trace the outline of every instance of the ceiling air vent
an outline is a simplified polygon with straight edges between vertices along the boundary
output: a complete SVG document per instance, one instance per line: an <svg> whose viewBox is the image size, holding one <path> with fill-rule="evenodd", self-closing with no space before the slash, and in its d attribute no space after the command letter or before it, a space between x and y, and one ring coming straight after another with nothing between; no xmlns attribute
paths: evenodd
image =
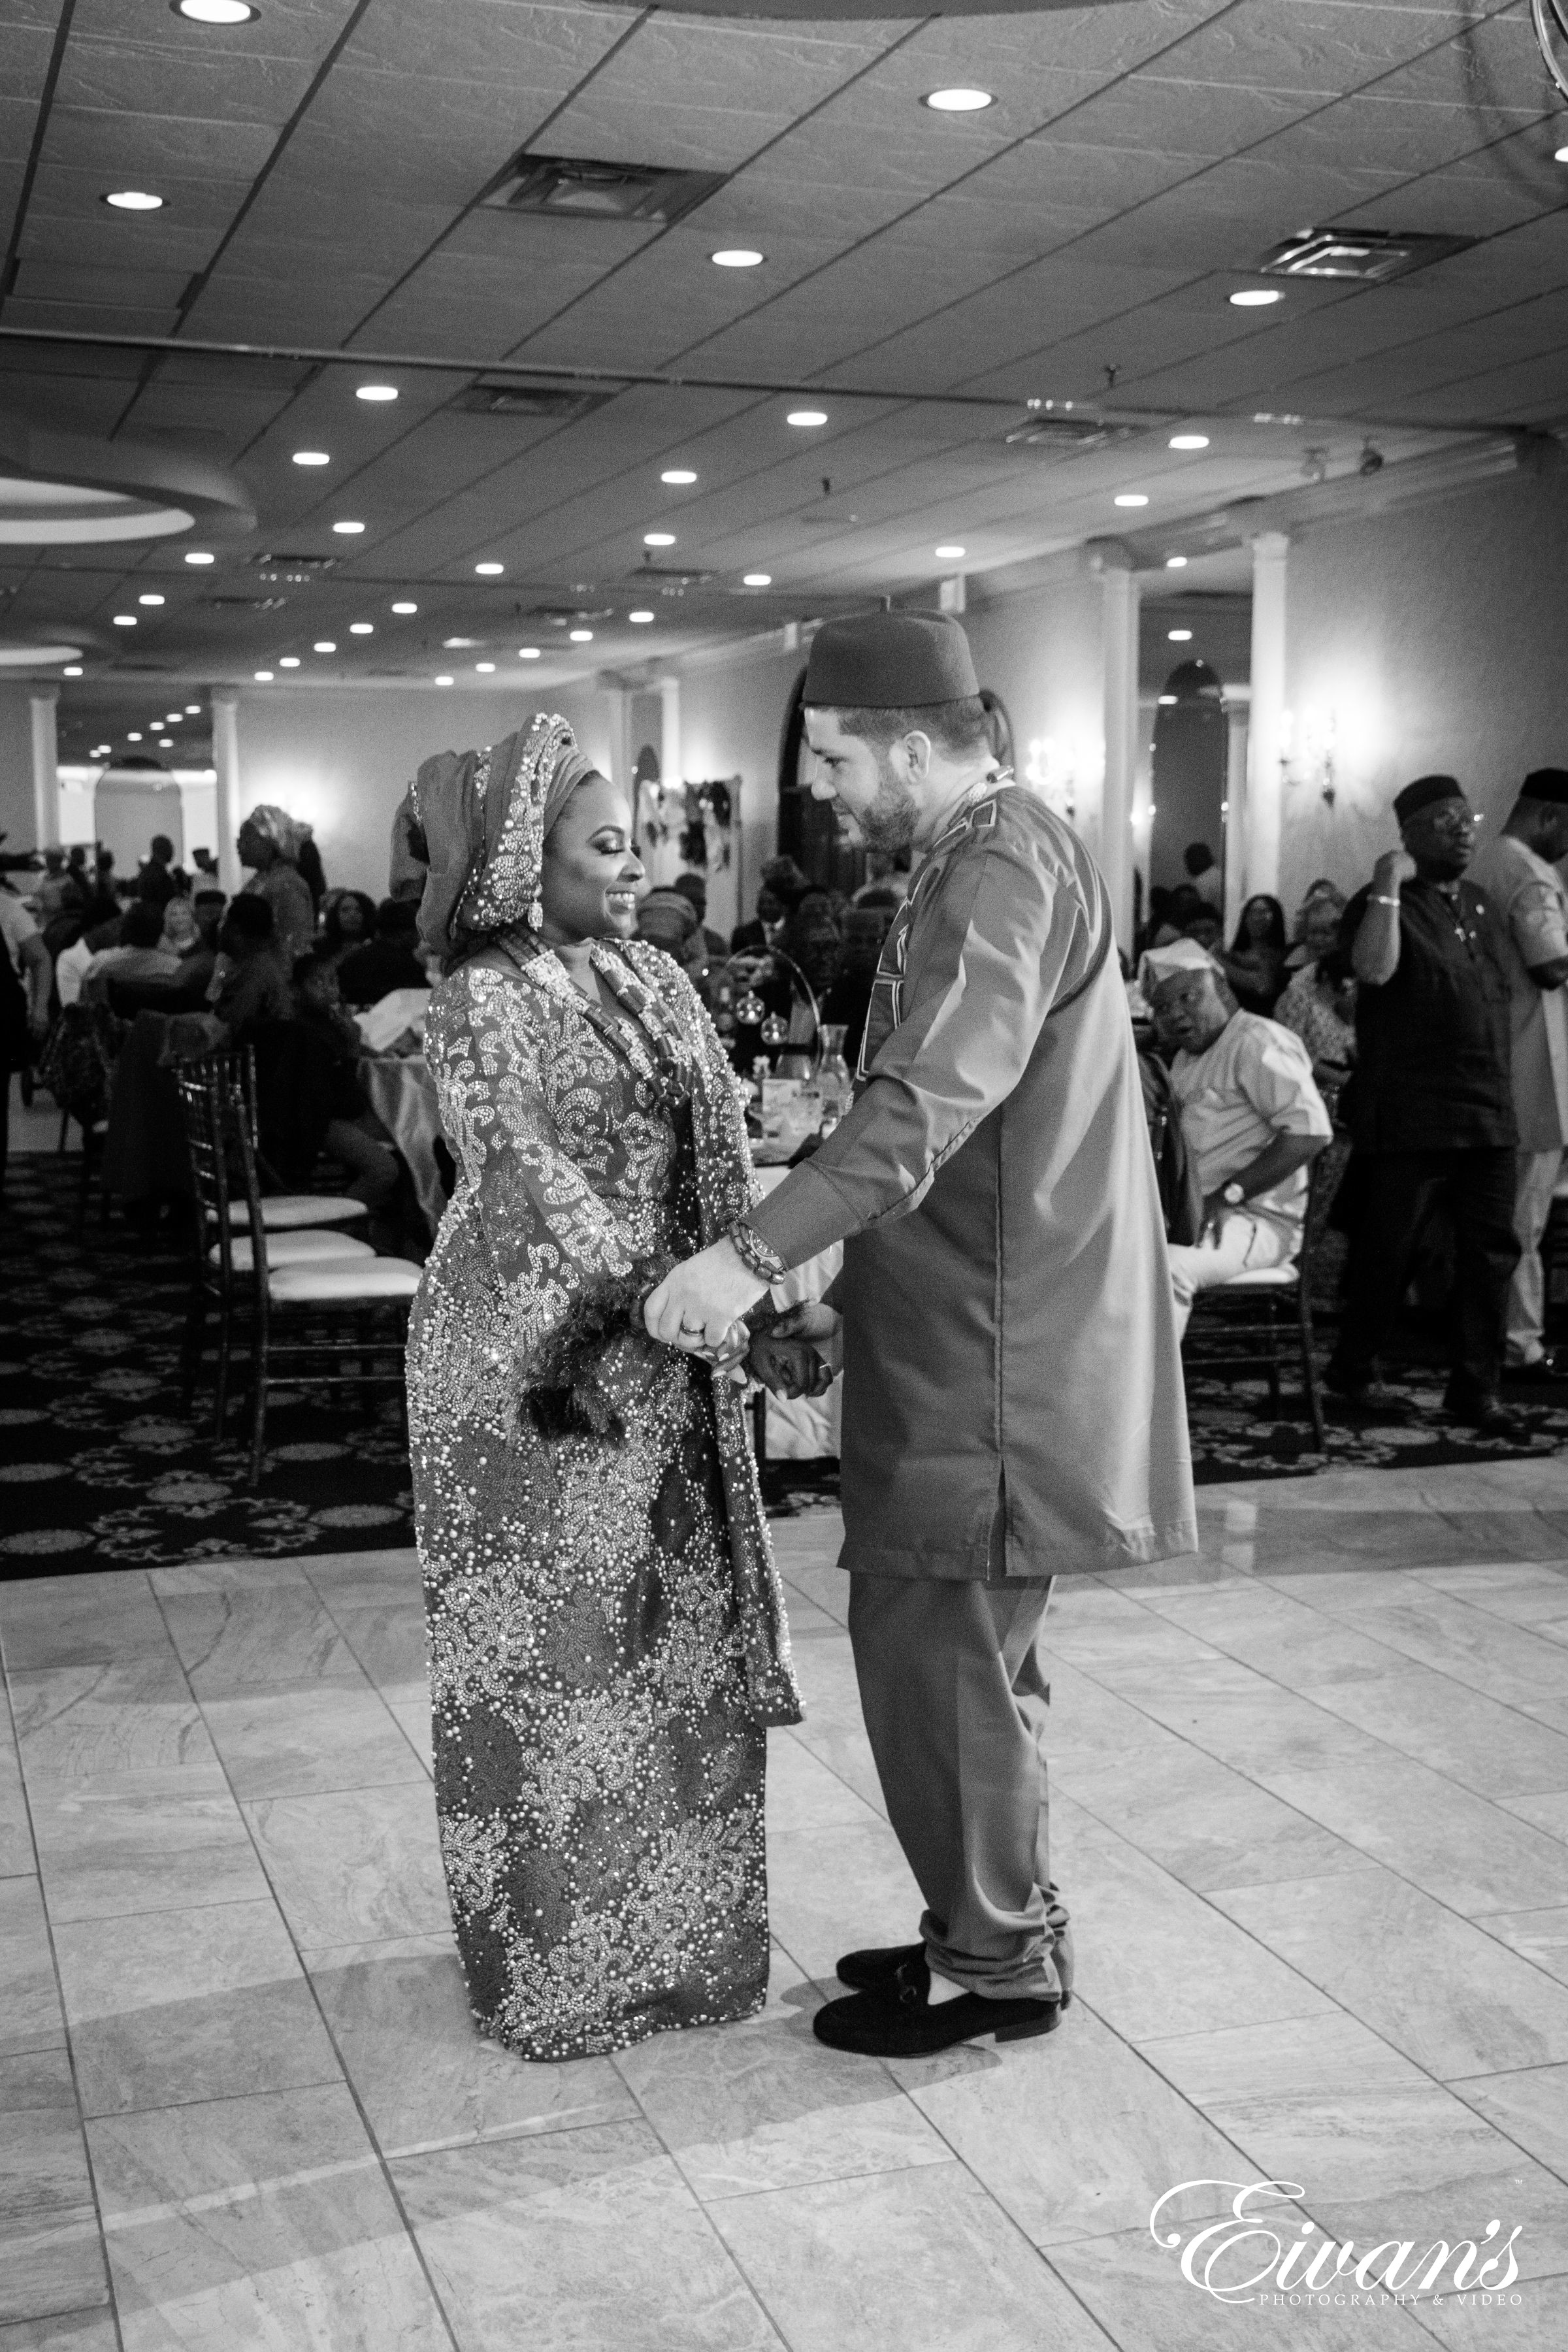
<svg viewBox="0 0 1568 2352"><path fill-rule="evenodd" d="M1124 423L1113 423L1088 415L1056 414L1036 415L1004 433L1005 446L1063 454L1085 453L1109 446L1130 438L1142 428Z"/></svg>
<svg viewBox="0 0 1568 2352"><path fill-rule="evenodd" d="M287 598L281 595L248 597L241 595L219 594L207 599L209 606L215 609L266 613L279 609L288 602Z"/></svg>
<svg viewBox="0 0 1568 2352"><path fill-rule="evenodd" d="M514 379L480 376L460 393L451 404L459 411L501 416L548 419L574 418L593 412L616 395L611 391L586 389L570 384L534 384Z"/></svg>
<svg viewBox="0 0 1568 2352"><path fill-rule="evenodd" d="M669 224L680 218L722 184L725 174L523 153L517 158L482 202L492 208L576 218Z"/></svg>
<svg viewBox="0 0 1568 2352"><path fill-rule="evenodd" d="M1258 266L1261 274L1384 283L1429 266L1475 244L1472 237L1424 233L1403 234L1377 229L1305 228L1274 247Z"/></svg>
<svg viewBox="0 0 1568 2352"><path fill-rule="evenodd" d="M557 627L566 628L609 618L615 607L607 607L594 609L545 605L528 609L521 617Z"/></svg>

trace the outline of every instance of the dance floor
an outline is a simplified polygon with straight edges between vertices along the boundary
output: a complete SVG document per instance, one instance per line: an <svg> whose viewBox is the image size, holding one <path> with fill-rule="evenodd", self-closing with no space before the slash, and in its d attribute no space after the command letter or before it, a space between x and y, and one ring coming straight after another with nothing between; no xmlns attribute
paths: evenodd
<svg viewBox="0 0 1568 2352"><path fill-rule="evenodd" d="M1197 2352L1217 2345L1561 2347L1568 2328L1568 1466L1554 1460L1207 1490L1203 1560L1060 1586L1052 1610L1054 1854L1076 1921L1079 1995L1053 2036L893 2067L827 2053L808 2028L847 1945L909 1937L917 1911L860 1734L829 1517L779 1526L809 1720L773 1741L769 1793L775 1969L766 2013L742 2026L662 2037L616 2059L530 2067L473 2037L461 1994L435 1848L417 1574L407 1550L120 1571L0 1585L0 1634L17 1748L0 1734L0 2350L429 2352ZM1427 2243L1519 2230L1512 2300L1222 2304L1182 2274L1182 2248L1247 2184L1268 2177L1299 2190L1284 2235Z"/></svg>

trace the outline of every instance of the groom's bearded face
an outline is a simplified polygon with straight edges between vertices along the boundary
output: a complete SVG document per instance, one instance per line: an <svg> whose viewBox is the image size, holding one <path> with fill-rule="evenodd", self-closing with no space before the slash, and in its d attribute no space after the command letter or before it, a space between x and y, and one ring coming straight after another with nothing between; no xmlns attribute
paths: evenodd
<svg viewBox="0 0 1568 2352"><path fill-rule="evenodd" d="M868 846L893 854L913 843L919 807L902 772L899 746L845 732L837 711L813 707L806 713L806 735L815 761L810 789L817 799L834 799L850 821L853 833Z"/></svg>

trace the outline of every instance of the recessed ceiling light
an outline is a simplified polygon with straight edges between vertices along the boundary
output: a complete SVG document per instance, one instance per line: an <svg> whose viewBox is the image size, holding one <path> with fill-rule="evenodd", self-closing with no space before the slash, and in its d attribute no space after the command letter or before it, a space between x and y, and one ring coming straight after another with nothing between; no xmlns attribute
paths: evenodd
<svg viewBox="0 0 1568 2352"><path fill-rule="evenodd" d="M270 670L258 670L254 673L254 677L257 682L272 682L275 674Z"/></svg>
<svg viewBox="0 0 1568 2352"><path fill-rule="evenodd" d="M437 675L434 682L439 687L451 687L454 683L454 677L448 674Z"/></svg>
<svg viewBox="0 0 1568 2352"><path fill-rule="evenodd" d="M139 594L138 601L139 604L144 607L156 607L163 606L166 600L163 594L152 592Z"/></svg>
<svg viewBox="0 0 1568 2352"><path fill-rule="evenodd" d="M1150 502L1147 494L1128 492L1115 495L1114 503L1118 508L1135 509L1145 507Z"/></svg>
<svg viewBox="0 0 1568 2352"><path fill-rule="evenodd" d="M652 531L644 534L643 542L647 547L664 548L674 546L677 542L675 534L667 532Z"/></svg>
<svg viewBox="0 0 1568 2352"><path fill-rule="evenodd" d="M138 743L142 741L143 736L138 731L128 731L126 738L127 742Z"/></svg>
<svg viewBox="0 0 1568 2352"><path fill-rule="evenodd" d="M292 656L285 656L280 659L279 666L280 667L290 668L300 667L300 657Z"/></svg>
<svg viewBox="0 0 1568 2352"><path fill-rule="evenodd" d="M628 613L628 621L635 625L647 625L655 622L656 614L650 610L637 610Z"/></svg>
<svg viewBox="0 0 1568 2352"><path fill-rule="evenodd" d="M74 664L65 666L62 675L68 677L78 677L84 675L82 666Z"/></svg>
<svg viewBox="0 0 1568 2352"><path fill-rule="evenodd" d="M1186 568L1189 559L1182 554L1172 554L1165 559L1165 568L1176 569Z"/></svg>
<svg viewBox="0 0 1568 2352"><path fill-rule="evenodd" d="M481 674L493 674L497 666L491 662L481 662L475 665L476 671Z"/></svg>
<svg viewBox="0 0 1568 2352"><path fill-rule="evenodd" d="M395 614L406 616L416 614L419 609L416 603L405 600L394 603L390 608Z"/></svg>
<svg viewBox="0 0 1568 2352"><path fill-rule="evenodd" d="M574 643L587 643L592 641L594 633L590 630L584 629L578 629L569 632L570 641Z"/></svg>
<svg viewBox="0 0 1568 2352"><path fill-rule="evenodd" d="M117 209L135 213L152 212L163 207L164 200L160 196L146 191L124 190L107 194L101 198L107 205Z"/></svg>
<svg viewBox="0 0 1568 2352"><path fill-rule="evenodd" d="M334 523L331 528L335 533L342 535L358 535L364 532L366 526L362 520L341 520Z"/></svg>
<svg viewBox="0 0 1568 2352"><path fill-rule="evenodd" d="M398 387L382 383L368 383L356 388L356 397L361 401L372 404L388 404L395 402L399 396Z"/></svg>
<svg viewBox="0 0 1568 2352"><path fill-rule="evenodd" d="M698 477L695 471L683 468L673 468L663 471L660 478L664 484L671 486L689 486L696 483Z"/></svg>
<svg viewBox="0 0 1568 2352"><path fill-rule="evenodd" d="M307 467L325 467L331 463L330 454L317 450L299 450L292 453L292 462L297 466Z"/></svg>
<svg viewBox="0 0 1568 2352"><path fill-rule="evenodd" d="M474 646L479 641L466 636L450 636L443 641L443 648L447 650L468 649Z"/></svg>
<svg viewBox="0 0 1568 2352"><path fill-rule="evenodd" d="M364 622L359 622L349 625L349 634L361 636L367 635L374 633L374 625Z"/></svg>
<svg viewBox="0 0 1568 2352"><path fill-rule="evenodd" d="M993 95L981 89L970 88L942 89L926 95L921 101L928 109L942 112L959 113L983 110L994 103Z"/></svg>
<svg viewBox="0 0 1568 2352"><path fill-rule="evenodd" d="M1279 289L1246 289L1232 293L1228 299L1231 306L1244 308L1259 308L1271 306L1284 299L1283 291Z"/></svg>
<svg viewBox="0 0 1568 2352"><path fill-rule="evenodd" d="M764 257L761 251L746 248L727 248L711 253L710 259L715 266L729 268L748 268L761 265Z"/></svg>
<svg viewBox="0 0 1568 2352"><path fill-rule="evenodd" d="M955 543L943 543L934 548L934 554L940 560L957 560L963 558L966 552L964 546Z"/></svg>
<svg viewBox="0 0 1568 2352"><path fill-rule="evenodd" d="M216 560L215 554L207 551L187 551L184 555L184 560L187 563L199 566L211 565Z"/></svg>
<svg viewBox="0 0 1568 2352"><path fill-rule="evenodd" d="M1554 151L1553 160L1560 163L1568 164L1568 144L1560 147Z"/></svg>
<svg viewBox="0 0 1568 2352"><path fill-rule="evenodd" d="M313 643L313 651L319 654L329 654L335 653L337 646L335 641L322 640Z"/></svg>
<svg viewBox="0 0 1568 2352"><path fill-rule="evenodd" d="M1168 631L1168 641L1173 643L1184 643L1192 641L1193 630L1178 628Z"/></svg>
<svg viewBox="0 0 1568 2352"><path fill-rule="evenodd" d="M540 648L530 646L519 647L519 657L527 660L531 660L541 658Z"/></svg>
<svg viewBox="0 0 1568 2352"><path fill-rule="evenodd" d="M481 576L499 576L504 572L504 565L498 562L479 562L473 566L476 573Z"/></svg>
<svg viewBox="0 0 1568 2352"><path fill-rule="evenodd" d="M1174 694L1161 694L1157 698L1159 705L1163 707L1174 707L1177 702L1177 698ZM1152 814L1152 810L1149 813Z"/></svg>
<svg viewBox="0 0 1568 2352"><path fill-rule="evenodd" d="M195 703L185 706L185 715L200 715L202 706L198 703Z"/></svg>
<svg viewBox="0 0 1568 2352"><path fill-rule="evenodd" d="M1194 451L1205 449L1210 446L1209 436L1194 433L1183 433L1172 436L1168 445L1171 449L1178 451Z"/></svg>
<svg viewBox="0 0 1568 2352"><path fill-rule="evenodd" d="M182 723L184 714L180 709L165 714L165 724Z"/></svg>
<svg viewBox="0 0 1568 2352"><path fill-rule="evenodd" d="M191 21L209 26L231 26L255 19L259 12L247 0L174 0L174 12Z"/></svg>
<svg viewBox="0 0 1568 2352"><path fill-rule="evenodd" d="M763 572L753 572L743 574L743 584L750 587L760 588L771 585L773 575Z"/></svg>
<svg viewBox="0 0 1568 2352"><path fill-rule="evenodd" d="M113 618L113 625L125 628L133 627L137 625L136 615L129 614L115 614Z"/></svg>
<svg viewBox="0 0 1568 2352"><path fill-rule="evenodd" d="M158 738L159 748L169 749L174 748L173 740L167 737Z"/></svg>
<svg viewBox="0 0 1568 2352"><path fill-rule="evenodd" d="M786 423L792 426L799 428L810 428L821 426L827 422L826 412L812 409L804 409L787 413Z"/></svg>

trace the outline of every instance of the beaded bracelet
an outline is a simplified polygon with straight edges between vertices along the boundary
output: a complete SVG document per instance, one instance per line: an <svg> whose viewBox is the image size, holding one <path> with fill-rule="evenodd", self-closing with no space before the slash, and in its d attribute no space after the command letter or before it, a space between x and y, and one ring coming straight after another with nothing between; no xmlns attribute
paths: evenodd
<svg viewBox="0 0 1568 2352"><path fill-rule="evenodd" d="M783 1261L743 1220L738 1220L728 1228L727 1237L750 1271L762 1280L771 1285L785 1279L788 1270Z"/></svg>

